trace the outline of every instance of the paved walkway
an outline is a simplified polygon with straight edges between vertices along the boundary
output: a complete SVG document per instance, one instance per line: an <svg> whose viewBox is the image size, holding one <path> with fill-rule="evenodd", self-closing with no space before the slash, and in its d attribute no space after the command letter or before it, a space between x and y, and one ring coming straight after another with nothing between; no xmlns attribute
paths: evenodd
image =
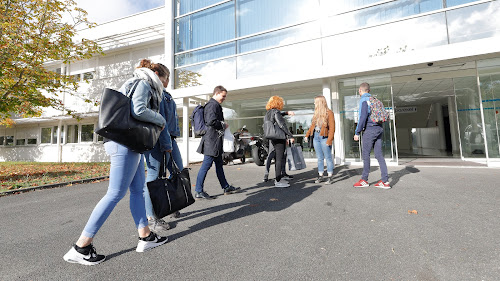
<svg viewBox="0 0 500 281"><path fill-rule="evenodd" d="M392 190L382 190L372 187L355 190L351 185L360 178L361 167L336 167L336 181L333 185L314 184L314 163L309 163L306 170L291 173L296 176L290 189L279 189L261 181L264 168L249 163L225 167L228 181L244 190L238 194L223 196L217 181L214 169L210 170L206 185L207 192L218 197L214 200L197 202L183 211L183 217L171 221L174 228L164 233L170 237L170 243L145 253L136 253L137 235L128 207L128 196L120 202L93 242L99 253L107 255L107 261L97 266L89 267L65 263L62 257L79 235L92 209L106 191L107 181L36 191L10 196L0 197L0 280L290 280L500 280L500 186L497 181L500 170L484 168L451 168L389 167ZM379 179L380 171L374 166L369 183L373 184ZM199 166L194 164L191 171L193 185Z"/></svg>

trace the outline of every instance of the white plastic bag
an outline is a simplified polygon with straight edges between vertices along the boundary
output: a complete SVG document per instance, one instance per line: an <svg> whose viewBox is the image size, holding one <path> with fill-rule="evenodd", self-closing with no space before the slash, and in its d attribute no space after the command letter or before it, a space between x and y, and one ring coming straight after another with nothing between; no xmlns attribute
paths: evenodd
<svg viewBox="0 0 500 281"><path fill-rule="evenodd" d="M225 129L223 141L223 151L229 153L234 152L234 135L233 135L228 126L228 128Z"/></svg>

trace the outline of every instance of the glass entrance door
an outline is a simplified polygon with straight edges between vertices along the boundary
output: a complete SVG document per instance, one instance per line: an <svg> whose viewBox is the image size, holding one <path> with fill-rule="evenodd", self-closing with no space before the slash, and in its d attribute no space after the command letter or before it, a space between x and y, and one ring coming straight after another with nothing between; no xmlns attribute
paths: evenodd
<svg viewBox="0 0 500 281"><path fill-rule="evenodd" d="M354 134L359 117L358 110L360 97L358 91L360 83L366 82L370 84L371 90L371 94L381 100L386 108L391 112L391 121L384 123L383 150L386 161L397 161L397 153L395 143L394 124L393 120L392 107L391 80L390 75L385 75L352 78L340 80L338 86L339 95L341 124L343 141L344 155L344 160L348 162L350 161L361 162L361 153L360 143L353 140Z"/></svg>

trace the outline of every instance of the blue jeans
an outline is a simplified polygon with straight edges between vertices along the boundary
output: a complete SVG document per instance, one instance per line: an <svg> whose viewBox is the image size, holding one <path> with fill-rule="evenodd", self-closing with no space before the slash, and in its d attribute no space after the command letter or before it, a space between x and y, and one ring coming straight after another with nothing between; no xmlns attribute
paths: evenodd
<svg viewBox="0 0 500 281"><path fill-rule="evenodd" d="M208 171L211 167L215 161L216 174L220 184L222 188L226 188L229 184L228 185L224 172L223 167L222 154L216 157L204 155L204 159L197 176L195 191L199 193L203 191L204 186L204 182Z"/></svg>
<svg viewBox="0 0 500 281"><path fill-rule="evenodd" d="M362 136L362 150L363 168L362 179L368 182L368 177L370 170L370 154L373 147L374 150L375 157L379 164L381 172L381 177L383 182L388 182L388 172L385 160L383 156L382 147L383 128L380 126L367 127Z"/></svg>
<svg viewBox="0 0 500 281"><path fill-rule="evenodd" d="M146 214L148 218L157 218L154 213L152 204L151 200L147 186L147 182L155 181L158 177L160 172L161 159L156 158L151 154L146 153L145 156L147 168L146 184L145 182L144 187L144 196L145 202ZM182 158L176 140L172 138L172 152L171 152L173 160L179 169L182 170L183 168ZM167 170L172 174L172 163L170 160L170 153L166 153ZM160 153L161 157L163 156L163 152Z"/></svg>
<svg viewBox="0 0 500 281"><path fill-rule="evenodd" d="M325 143L327 143L327 137L320 136L319 132L314 132L313 143L314 149L316 153L318 160L318 172L319 174L323 174L324 170L324 161L326 158L327 166L327 173L332 174L334 169L334 165L332 157L332 146L329 146Z"/></svg>
<svg viewBox="0 0 500 281"><path fill-rule="evenodd" d="M108 189L106 194L95 207L82 233L83 236L93 238L106 220L116 205L126 194L130 188L130 209L137 229L141 229L148 225L145 209L143 190L145 179L144 163L142 154L137 153L130 150L126 147L113 141L109 141L104 144L106 152L110 157L111 164Z"/></svg>

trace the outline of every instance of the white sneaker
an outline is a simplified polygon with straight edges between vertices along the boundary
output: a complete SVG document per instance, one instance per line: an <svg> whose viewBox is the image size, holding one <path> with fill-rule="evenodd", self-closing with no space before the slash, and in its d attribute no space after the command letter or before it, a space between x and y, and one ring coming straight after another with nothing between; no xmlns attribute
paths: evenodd
<svg viewBox="0 0 500 281"><path fill-rule="evenodd" d="M105 260L105 256L97 254L95 249L92 245L92 244L84 248L86 248L86 254L78 252L74 246L64 255L63 259L68 262L71 263L77 263L85 265L95 265L100 263Z"/></svg>
<svg viewBox="0 0 500 281"><path fill-rule="evenodd" d="M275 179L275 187L282 187L286 188L290 186L289 182L283 179L279 180L281 181L276 181Z"/></svg>
<svg viewBox="0 0 500 281"><path fill-rule="evenodd" d="M143 252L156 247L164 244L168 241L168 237L164 237L160 236L153 232L152 231L148 237L140 238L139 239L138 245L136 249L136 252Z"/></svg>

